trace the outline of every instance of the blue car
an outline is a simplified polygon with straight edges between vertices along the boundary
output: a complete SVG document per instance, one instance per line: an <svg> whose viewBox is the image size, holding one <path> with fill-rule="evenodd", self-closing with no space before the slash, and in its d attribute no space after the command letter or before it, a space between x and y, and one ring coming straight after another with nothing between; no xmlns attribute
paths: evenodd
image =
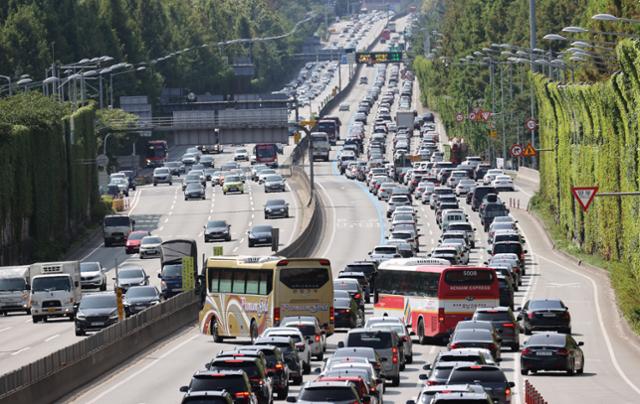
<svg viewBox="0 0 640 404"><path fill-rule="evenodd" d="M168 264L163 266L161 273L157 275L161 280L161 293L164 298L167 299L182 292L182 264Z"/></svg>

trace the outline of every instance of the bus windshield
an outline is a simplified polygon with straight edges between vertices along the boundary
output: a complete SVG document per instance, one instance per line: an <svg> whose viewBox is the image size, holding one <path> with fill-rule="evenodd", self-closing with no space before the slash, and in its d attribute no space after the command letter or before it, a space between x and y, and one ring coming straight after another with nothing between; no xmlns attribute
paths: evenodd
<svg viewBox="0 0 640 404"><path fill-rule="evenodd" d="M258 159L272 158L276 157L277 152L276 145L274 144L259 144L255 146L255 154Z"/></svg>
<svg viewBox="0 0 640 404"><path fill-rule="evenodd" d="M378 293L384 293L398 295L422 296L429 297L436 297L438 293L438 286L441 273L408 271L386 270L379 270L376 279L376 285Z"/></svg>

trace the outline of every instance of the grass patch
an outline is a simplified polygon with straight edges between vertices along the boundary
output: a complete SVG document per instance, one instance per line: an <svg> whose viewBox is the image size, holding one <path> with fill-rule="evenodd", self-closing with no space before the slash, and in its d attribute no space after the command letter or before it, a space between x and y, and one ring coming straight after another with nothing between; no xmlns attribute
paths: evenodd
<svg viewBox="0 0 640 404"><path fill-rule="evenodd" d="M543 223L546 230L557 249L569 254L587 264L606 270L609 274L614 291L618 307L634 332L640 335L640 282L636 277L630 265L619 261L607 260L597 254L589 254L580 249L579 245L568 239L557 222L553 212L549 209L549 205L537 194L530 200L530 211L536 215Z"/></svg>

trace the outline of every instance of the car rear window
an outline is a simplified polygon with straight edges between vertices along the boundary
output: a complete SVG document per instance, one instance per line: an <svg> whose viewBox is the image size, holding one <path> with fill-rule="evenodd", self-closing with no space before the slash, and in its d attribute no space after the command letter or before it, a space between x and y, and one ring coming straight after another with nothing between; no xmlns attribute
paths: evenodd
<svg viewBox="0 0 640 404"><path fill-rule="evenodd" d="M224 369L237 369L245 371L249 377L259 377L260 375L259 369L255 362L244 361L240 360L230 359L225 359L221 360L217 360L213 362L212 366L217 368Z"/></svg>
<svg viewBox="0 0 640 404"><path fill-rule="evenodd" d="M391 348L392 343L391 334L387 332L358 332L349 334L348 339L348 343L347 345L352 347L356 346L365 347L370 347L374 349L384 349Z"/></svg>
<svg viewBox="0 0 640 404"><path fill-rule="evenodd" d="M442 367L436 367L433 372L432 377L439 379L448 379L448 378L454 368L451 366L444 366Z"/></svg>
<svg viewBox="0 0 640 404"><path fill-rule="evenodd" d="M527 346L543 346L564 347L565 345L566 336L562 334L536 334L529 338L529 339L526 343Z"/></svg>
<svg viewBox="0 0 640 404"><path fill-rule="evenodd" d="M207 396L203 397L187 397L183 398L182 403L197 404L224 404L228 403L227 399L226 398L218 397Z"/></svg>
<svg viewBox="0 0 640 404"><path fill-rule="evenodd" d="M483 330L460 330L455 333L453 337L453 341L492 341L493 339L489 331Z"/></svg>
<svg viewBox="0 0 640 404"><path fill-rule="evenodd" d="M374 253L377 254L395 254L397 251L398 250L394 247L378 247L374 249Z"/></svg>
<svg viewBox="0 0 640 404"><path fill-rule="evenodd" d="M243 391L247 391L248 387L244 378L239 375L235 376L216 376L204 375L193 378L189 387L191 391L203 391L226 390L231 393Z"/></svg>
<svg viewBox="0 0 640 404"><path fill-rule="evenodd" d="M483 363L480 355L467 354L469 355L443 355L437 360L440 362L468 362Z"/></svg>
<svg viewBox="0 0 640 404"><path fill-rule="evenodd" d="M107 226L121 226L128 227L130 223L130 220L128 216L116 216L112 217L106 217L104 220L104 225Z"/></svg>
<svg viewBox="0 0 640 404"><path fill-rule="evenodd" d="M480 311L475 313L474 319L484 321L512 321L511 315L507 312L503 311L490 312Z"/></svg>
<svg viewBox="0 0 640 404"><path fill-rule="evenodd" d="M562 303L558 300L534 300L529 303L529 310L543 310L547 309L556 310L564 310L565 308Z"/></svg>
<svg viewBox="0 0 640 404"><path fill-rule="evenodd" d="M334 289L336 290L340 290L351 291L353 292L358 291L358 287L359 285L358 283L344 282L336 281L334 284Z"/></svg>
<svg viewBox="0 0 640 404"><path fill-rule="evenodd" d="M500 243L496 243L498 244L494 244L494 253L517 253L519 254L522 250L522 246L518 243L506 243L504 244Z"/></svg>
<svg viewBox="0 0 640 404"><path fill-rule="evenodd" d="M304 389L298 398L298 401L323 402L350 401L354 401L358 402L359 400L353 389L345 387L335 387L314 388L308 388Z"/></svg>
<svg viewBox="0 0 640 404"><path fill-rule="evenodd" d="M477 384L473 381L477 380L481 383L485 382L494 383L506 382L506 378L504 374L500 369L494 368L481 368L474 369L470 368L455 369L451 374L446 384L464 384L468 383Z"/></svg>
<svg viewBox="0 0 640 404"><path fill-rule="evenodd" d="M304 336L310 336L315 335L315 326L311 325L303 324L288 324L285 326L290 327L295 327L299 329Z"/></svg>

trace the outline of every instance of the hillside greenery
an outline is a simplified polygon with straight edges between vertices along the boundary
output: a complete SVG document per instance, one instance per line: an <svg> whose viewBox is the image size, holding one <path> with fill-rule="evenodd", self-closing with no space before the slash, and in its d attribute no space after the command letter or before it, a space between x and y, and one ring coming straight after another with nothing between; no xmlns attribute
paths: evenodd
<svg viewBox="0 0 640 404"><path fill-rule="evenodd" d="M199 46L226 40L276 35L290 31L297 22L305 18L307 12L317 9L322 3L317 0L25 0L5 0L0 3L0 74L16 77L29 73L34 80L43 79L45 70L55 62L66 64L105 55L115 58L116 62L139 63L162 57L176 51L190 48L194 49L156 64L144 71L120 76L116 81L127 81L127 94L158 95L161 87L182 87L198 93L227 93L238 87L240 81L234 77L231 64L234 56L251 56L256 68L256 74L248 87L243 89L257 92L272 89L292 73L297 64L291 62L289 56L302 40L313 33L317 24L304 24L296 34L282 40L256 43L252 45L234 45L221 48L215 46L203 47Z"/></svg>

